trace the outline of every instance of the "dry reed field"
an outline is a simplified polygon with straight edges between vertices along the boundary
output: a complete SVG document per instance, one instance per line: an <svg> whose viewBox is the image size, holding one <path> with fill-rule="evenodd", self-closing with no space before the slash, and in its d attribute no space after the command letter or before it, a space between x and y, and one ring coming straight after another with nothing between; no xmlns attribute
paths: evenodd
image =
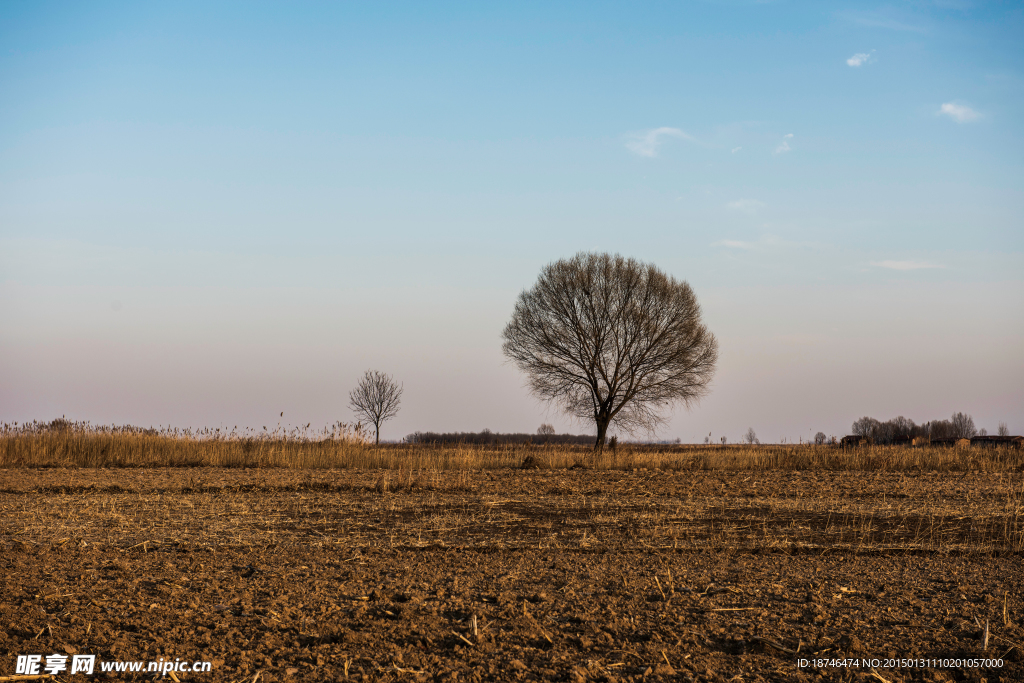
<svg viewBox="0 0 1024 683"><path fill-rule="evenodd" d="M13 675L16 654L79 652L110 660L204 659L213 662L212 673L176 674L180 680L227 681L712 681L1012 681L1024 679L1021 555L1024 550L1024 475L1018 450L874 447L849 450L810 446L624 446L595 458L585 447L369 445L349 433L314 439L302 435L222 436L88 430L8 430L0 454L0 623L0 677ZM151 680L153 675L119 673L117 680ZM64 674L58 680L85 681L94 677Z"/></svg>
<svg viewBox="0 0 1024 683"><path fill-rule="evenodd" d="M592 448L582 446L385 444L373 447L358 430L339 422L334 429L312 434L305 431L242 434L222 434L218 431L189 432L145 430L134 428L98 428L83 424L64 423L54 427L46 425L0 426L0 467L76 467L81 468L168 467L289 468L307 469L460 470L493 469L527 466L548 469L580 467L597 470L799 470L1005 472L1024 471L1024 449L1008 447L872 446L844 449L834 446L792 445L651 445L629 444L594 456Z"/></svg>

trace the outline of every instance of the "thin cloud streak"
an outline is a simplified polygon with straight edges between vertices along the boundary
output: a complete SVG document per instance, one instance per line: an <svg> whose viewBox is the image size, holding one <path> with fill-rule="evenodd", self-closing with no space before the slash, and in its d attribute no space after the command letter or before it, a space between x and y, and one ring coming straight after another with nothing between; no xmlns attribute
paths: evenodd
<svg viewBox="0 0 1024 683"><path fill-rule="evenodd" d="M726 203L726 208L733 211L738 211L752 215L756 213L759 209L764 207L765 203L752 199L740 199Z"/></svg>
<svg viewBox="0 0 1024 683"><path fill-rule="evenodd" d="M946 267L940 264L932 264L927 262L906 260L905 261L888 260L877 262L871 262L871 266L894 270L905 271L925 269L939 269Z"/></svg>
<svg viewBox="0 0 1024 683"><path fill-rule="evenodd" d="M795 345L799 346L819 344L829 341L829 337L821 334L786 334L784 335L776 335L771 338L773 341L789 345Z"/></svg>
<svg viewBox="0 0 1024 683"><path fill-rule="evenodd" d="M898 31L905 31L923 33L927 32L927 27L911 24L887 17L878 13L855 13L847 12L840 15L845 19L859 25L874 28L880 28Z"/></svg>
<svg viewBox="0 0 1024 683"><path fill-rule="evenodd" d="M694 138L678 128L668 127L661 127L640 133L632 133L626 146L629 150L641 156L648 157L657 157L658 148L663 142L664 138L675 138L693 142Z"/></svg>
<svg viewBox="0 0 1024 683"><path fill-rule="evenodd" d="M725 240L716 241L710 245L713 247L721 247L737 249L752 249L756 246L754 243L736 240Z"/></svg>

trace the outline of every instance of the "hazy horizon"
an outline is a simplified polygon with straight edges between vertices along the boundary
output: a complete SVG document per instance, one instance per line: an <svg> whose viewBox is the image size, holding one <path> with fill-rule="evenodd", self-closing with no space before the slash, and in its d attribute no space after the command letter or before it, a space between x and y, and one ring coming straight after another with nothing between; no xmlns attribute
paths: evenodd
<svg viewBox="0 0 1024 683"><path fill-rule="evenodd" d="M543 421L561 432L592 432L530 397L523 376L501 356L501 334L519 292L532 286L544 264L584 251L613 252L651 263L693 287L721 353L710 394L692 410L677 409L656 440L738 439L751 426L765 442L845 434L857 418L936 420L962 410L991 433L1004 421L1015 435L1024 431L1024 181L1024 7L942 2L834 5L738 2L715 5L393 5L9 4L0 8L0 317L0 422L69 419L109 424L228 428L349 422L348 393L366 369L386 371L405 386L401 413L382 427L381 439L395 440L416 431L534 432Z"/></svg>

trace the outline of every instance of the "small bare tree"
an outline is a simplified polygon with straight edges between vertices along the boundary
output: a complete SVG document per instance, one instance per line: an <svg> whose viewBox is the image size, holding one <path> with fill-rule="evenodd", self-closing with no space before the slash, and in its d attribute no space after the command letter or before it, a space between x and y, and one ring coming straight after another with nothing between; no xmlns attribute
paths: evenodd
<svg viewBox="0 0 1024 683"><path fill-rule="evenodd" d="M755 430L751 427L749 427L743 438L747 444L752 445L759 443Z"/></svg>
<svg viewBox="0 0 1024 683"><path fill-rule="evenodd" d="M530 388L541 399L560 403L567 413L579 419L595 421L597 433L595 451L602 450L612 421L629 434L641 429L650 432L665 420L664 413L673 403L691 404L707 392L717 358L717 341L703 324L697 299L689 285L666 275L652 265L606 254L583 253L544 267L534 288L521 292L510 321L503 332L503 353L527 374Z"/></svg>
<svg viewBox="0 0 1024 683"><path fill-rule="evenodd" d="M547 443L551 437L555 435L556 431L552 424L543 423L538 429L537 432L538 436L543 437L544 443Z"/></svg>
<svg viewBox="0 0 1024 683"><path fill-rule="evenodd" d="M381 423L392 418L398 413L403 387L399 385L389 376L381 372L367 370L355 389L350 392L350 407L357 416L374 425L375 429L375 443L379 445L379 431Z"/></svg>
<svg viewBox="0 0 1024 683"><path fill-rule="evenodd" d="M827 443L828 439L827 435L823 432L819 431L814 437L814 441L815 445L823 445Z"/></svg>
<svg viewBox="0 0 1024 683"><path fill-rule="evenodd" d="M998 430L997 432L998 436L1010 436L1007 424L1004 422L1000 422L998 426Z"/></svg>

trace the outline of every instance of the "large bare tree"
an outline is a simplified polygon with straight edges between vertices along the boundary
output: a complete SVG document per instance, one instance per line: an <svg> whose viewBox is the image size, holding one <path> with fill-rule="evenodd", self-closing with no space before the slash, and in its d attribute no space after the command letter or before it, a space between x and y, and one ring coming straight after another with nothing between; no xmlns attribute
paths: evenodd
<svg viewBox="0 0 1024 683"><path fill-rule="evenodd" d="M978 434L973 418L969 415L959 412L953 415L950 421L952 425L953 436L958 439L970 439Z"/></svg>
<svg viewBox="0 0 1024 683"><path fill-rule="evenodd" d="M379 445L379 431L381 423L392 418L398 413L403 388L399 385L389 376L381 372L368 370L364 375L355 389L350 392L350 407L357 416L373 424L375 428L375 443Z"/></svg>
<svg viewBox="0 0 1024 683"><path fill-rule="evenodd" d="M666 275L652 265L614 255L581 252L574 257L548 264L533 287L520 293L511 320L503 331L503 351L528 377L529 387L538 398L559 403L570 416L595 422L597 431L595 450L603 450L610 423L632 434L639 430L651 432L664 421L667 409L678 402L688 406L706 393L717 361L717 342L702 322L700 308L690 285Z"/></svg>

